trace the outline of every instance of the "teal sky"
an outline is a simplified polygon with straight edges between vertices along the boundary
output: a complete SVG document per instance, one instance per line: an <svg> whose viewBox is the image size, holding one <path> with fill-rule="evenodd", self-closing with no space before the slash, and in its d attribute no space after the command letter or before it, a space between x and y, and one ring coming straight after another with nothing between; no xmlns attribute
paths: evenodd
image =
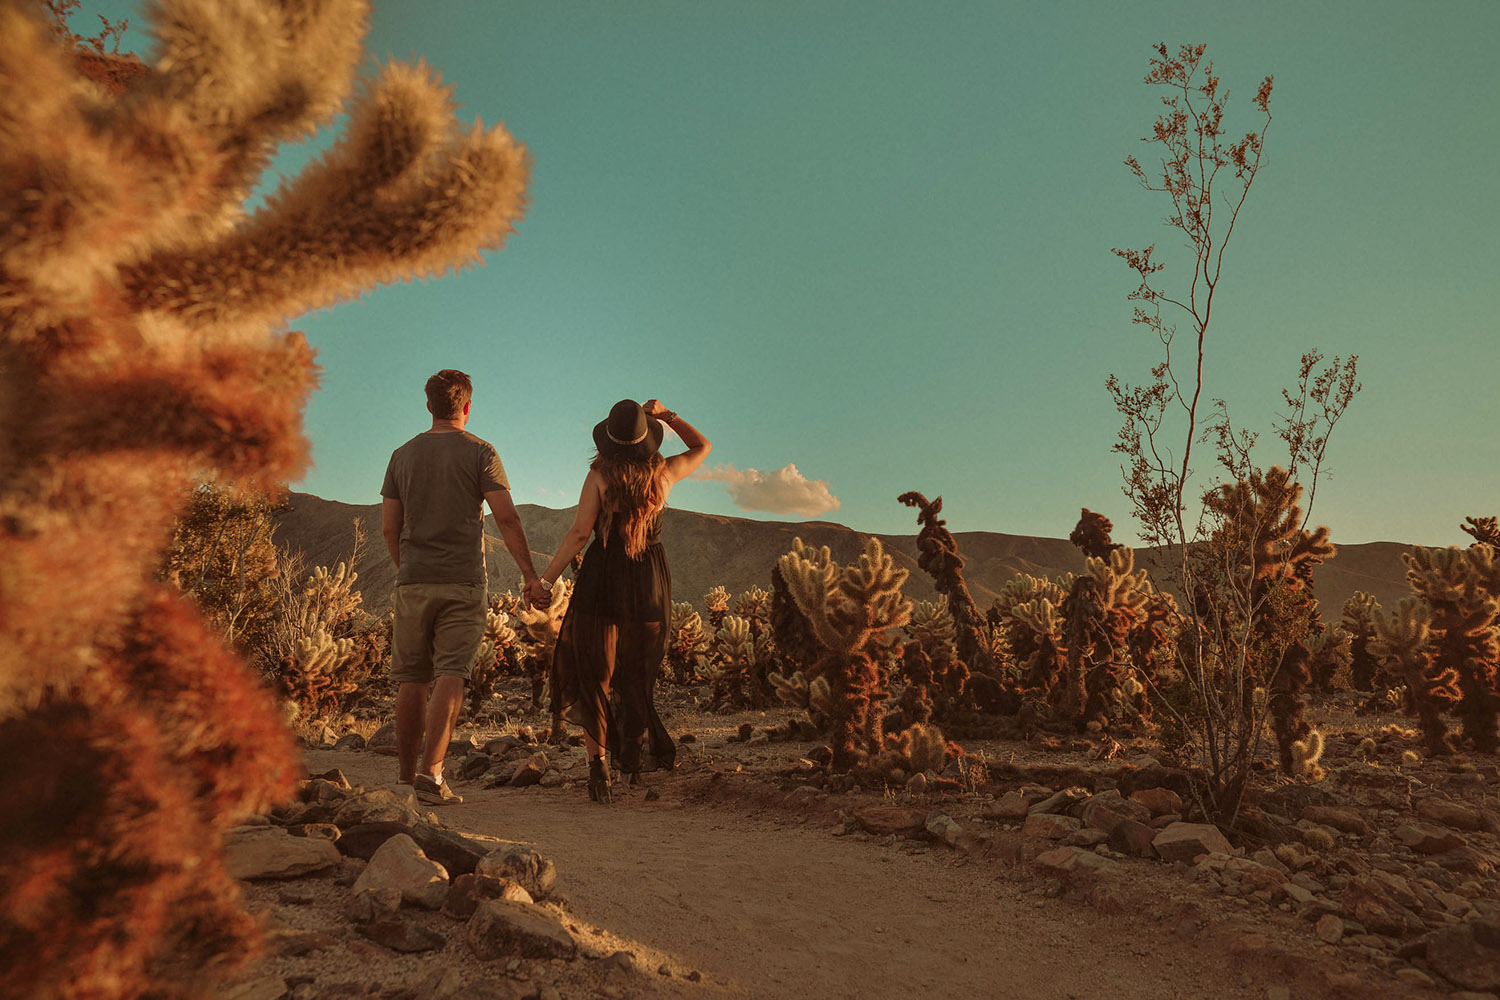
<svg viewBox="0 0 1500 1000"><path fill-rule="evenodd" d="M1500 2L968 2L406 2L377 4L367 47L377 58L424 58L455 86L465 120L503 121L533 156L530 209L506 249L461 276L394 287L295 321L318 350L324 381L306 416L317 468L293 487L351 503L374 503L389 451L426 426L421 383L443 366L468 370L477 386L470 428L498 445L519 502L571 506L591 455L590 428L619 397L660 397L714 440L713 462L770 473L791 464L842 502L822 517L872 532L915 532L914 513L894 500L905 489L943 495L950 528L1065 537L1083 505L1106 513L1130 537L1113 444L1119 424L1103 384L1110 373L1139 382L1158 358L1153 339L1130 324L1132 276L1109 249L1157 242L1172 276L1186 273L1157 196L1140 190L1124 165L1161 106L1142 82L1153 42L1204 42L1230 92L1231 134L1254 125L1249 101L1263 75L1276 75L1266 161L1231 245L1211 335L1207 395L1226 398L1238 423L1263 432L1263 463L1276 462L1269 421L1304 349L1358 356L1364 389L1337 431L1315 516L1339 540L1461 544L1464 515L1500 513L1496 332L1500 75L1493 70ZM722 482L684 482L673 504L711 513L788 517L739 509ZM77 28L96 11L141 25L134 2L87 0ZM311 151L288 149L275 169L292 174ZM134 31L125 48L150 50Z"/></svg>

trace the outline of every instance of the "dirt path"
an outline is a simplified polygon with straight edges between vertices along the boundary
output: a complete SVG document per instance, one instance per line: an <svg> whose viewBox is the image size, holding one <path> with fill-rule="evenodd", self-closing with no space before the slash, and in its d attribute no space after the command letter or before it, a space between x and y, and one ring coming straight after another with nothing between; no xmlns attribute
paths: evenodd
<svg viewBox="0 0 1500 1000"><path fill-rule="evenodd" d="M1269 987L1288 986L1296 1000L1329 995L1321 982L1292 982L1262 955L1240 959L1224 946L1235 932L1199 936L1193 921L1167 911L1110 913L1040 894L1045 881L1017 877L1014 866L979 853L832 836L827 822L800 822L796 815L748 816L732 807L683 803L686 775L646 776L662 798L649 803L637 787L607 809L588 802L579 784L552 790L460 787L468 801L441 809L444 822L457 829L534 846L557 863L560 895L596 948L631 950L649 971L663 964L674 970L672 996L689 970L702 973L701 994L738 997L905 998L931 991L954 998L1023 997L1027 1000L1080 1000L1158 997L1261 1000ZM367 753L309 752L310 770L340 767L353 783L376 787L390 781L393 760Z"/></svg>

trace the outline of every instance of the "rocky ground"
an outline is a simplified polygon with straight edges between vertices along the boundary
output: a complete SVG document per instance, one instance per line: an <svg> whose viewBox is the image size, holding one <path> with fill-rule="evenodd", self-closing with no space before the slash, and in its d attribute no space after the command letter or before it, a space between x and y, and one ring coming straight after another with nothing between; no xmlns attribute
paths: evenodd
<svg viewBox="0 0 1500 1000"><path fill-rule="evenodd" d="M1471 1000L1500 993L1500 771L1490 758L1427 759L1402 719L1355 716L1352 699L1335 696L1308 714L1328 736L1323 781L1293 784L1268 773L1247 808L1247 828L1233 843L1194 816L1184 773L1160 763L1149 740L1102 747L1094 741L964 742L969 755L940 774L914 775L903 789L863 788L823 773L818 742L784 738L792 712L701 715L689 690L667 689L661 699L669 727L684 740L678 768L617 789L608 809L587 802L582 748L534 743L546 720L524 711L530 693L514 680L481 718L459 728L447 770L466 803L429 811L386 784L395 776L379 705L311 737L302 800L231 833L228 853L269 930L267 953L230 995L242 1000L323 997L895 996L932 988L953 996L1108 997L1160 995L1258 998L1444 996Z"/></svg>

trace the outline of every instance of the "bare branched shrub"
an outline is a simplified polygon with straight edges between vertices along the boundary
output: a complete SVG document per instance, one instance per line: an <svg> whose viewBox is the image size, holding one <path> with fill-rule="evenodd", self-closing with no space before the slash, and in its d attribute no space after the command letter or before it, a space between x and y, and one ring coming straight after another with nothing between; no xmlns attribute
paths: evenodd
<svg viewBox="0 0 1500 1000"><path fill-rule="evenodd" d="M267 489L297 476L307 463L300 416L316 373L307 341L283 330L288 318L363 292L376 283L453 271L500 243L521 211L525 154L502 130L459 131L449 94L426 69L390 66L352 102L346 136L319 162L285 183L266 207L247 217L244 206L279 143L305 136L343 109L361 53L368 4L355 0L300 4L166 0L152 7L158 46L150 65L95 86L23 3L0 2L0 379L0 743L8 760L28 760L0 778L14 821L0 826L0 994L72 997L208 995L216 977L251 953L252 929L219 858L219 834L240 815L288 794L296 771L294 751L274 702L191 609L153 583L175 518L194 482ZM80 749L66 754L36 753L54 745Z"/></svg>
<svg viewBox="0 0 1500 1000"><path fill-rule="evenodd" d="M1192 275L1170 291L1154 248L1114 250L1136 276L1134 322L1151 332L1163 350L1145 385L1128 385L1111 375L1107 386L1124 421L1115 449L1124 458L1125 489L1145 542L1164 550L1163 581L1184 597L1174 650L1182 691L1157 690L1157 700L1184 734L1200 779L1195 788L1202 810L1217 821L1233 824L1257 758L1265 720L1253 693L1262 688L1277 722L1284 767L1296 767L1296 742L1307 748L1299 692L1306 681L1306 647L1301 645L1317 615L1296 565L1311 565L1326 540L1326 530L1305 531L1332 430L1358 390L1355 357L1320 368L1321 354L1304 353L1295 390L1283 390L1284 410L1275 432L1287 448L1287 467L1275 471L1280 492L1301 491L1300 476L1308 475L1307 504L1298 508L1299 522L1287 524L1293 504L1252 501L1255 481L1270 479L1250 458L1256 435L1233 428L1224 402L1205 400L1204 364L1226 250L1262 164L1273 79L1265 77L1253 99L1259 126L1230 142L1225 122L1227 94L1200 44L1172 51L1159 44L1144 82L1162 93L1163 110L1146 139L1160 159L1149 167L1132 155L1125 162L1146 190L1164 195L1171 205L1165 224L1187 243ZM1228 481L1190 494L1196 445L1206 440ZM1179 320L1187 325L1188 351L1177 351Z"/></svg>

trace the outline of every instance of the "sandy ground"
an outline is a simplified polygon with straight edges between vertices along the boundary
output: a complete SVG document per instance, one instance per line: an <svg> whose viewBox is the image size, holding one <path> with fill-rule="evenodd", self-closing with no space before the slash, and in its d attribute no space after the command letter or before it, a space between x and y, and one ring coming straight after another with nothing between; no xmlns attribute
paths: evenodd
<svg viewBox="0 0 1500 1000"><path fill-rule="evenodd" d="M987 835L961 849L866 835L836 836L830 803L783 792L706 755L619 793L609 808L589 803L579 780L556 789L482 789L478 783L454 783L467 801L436 810L452 828L533 846L558 864L560 896L586 944L597 952L631 950L644 970L620 994L634 996L902 998L934 991L949 998L1023 997L1029 1000L1084 1000L1144 997L1209 998L1434 996L1310 951L1306 925L1243 913L1231 901L1197 892L1157 864L1132 864L1103 882L1066 884L1035 873L1004 843ZM380 786L393 780L394 759L363 752L307 751L310 772L339 767L354 785Z"/></svg>

